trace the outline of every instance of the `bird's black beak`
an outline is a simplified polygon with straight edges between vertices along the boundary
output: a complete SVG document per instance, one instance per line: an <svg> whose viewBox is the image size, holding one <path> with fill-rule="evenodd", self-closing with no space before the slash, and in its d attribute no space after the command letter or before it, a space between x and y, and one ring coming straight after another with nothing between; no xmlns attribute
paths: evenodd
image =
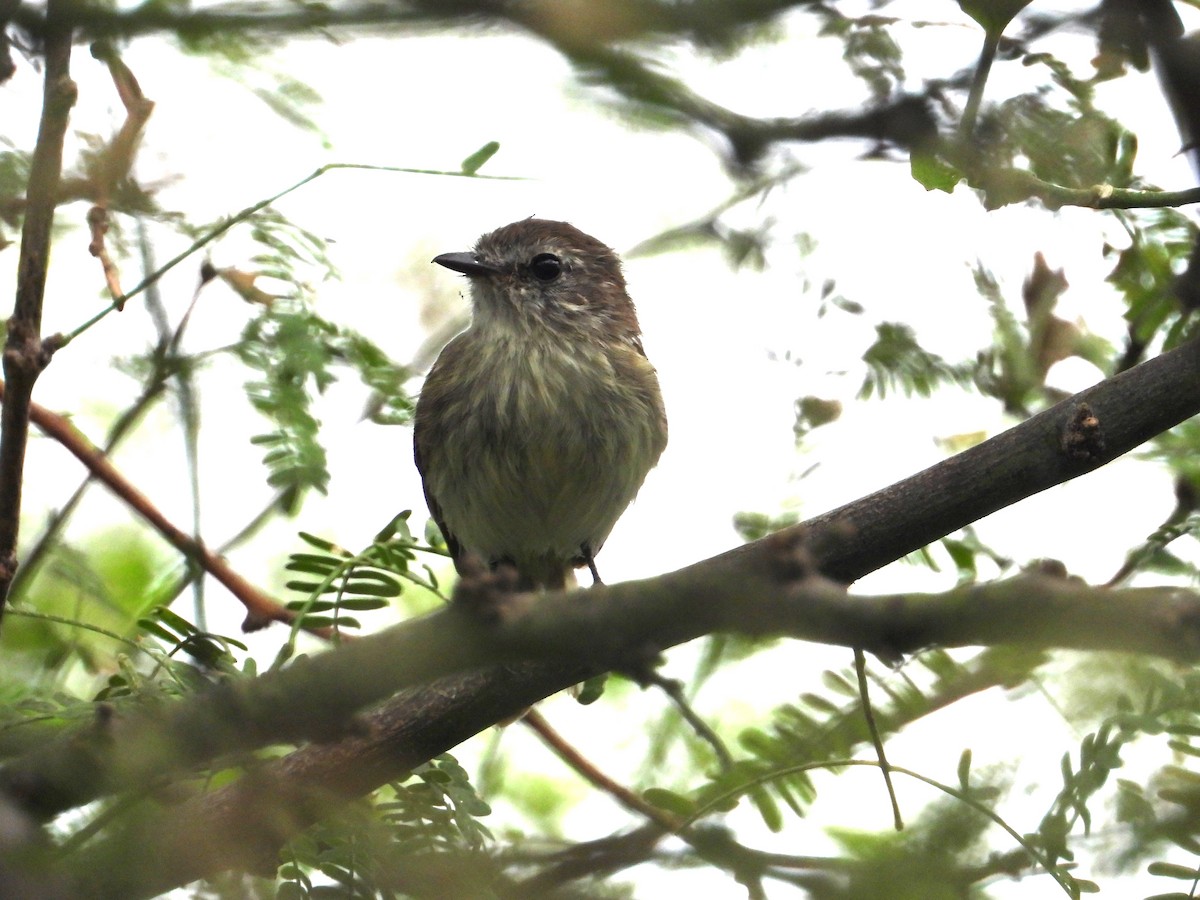
<svg viewBox="0 0 1200 900"><path fill-rule="evenodd" d="M480 259L477 255L471 252L453 252L439 255L432 260L432 262L472 277L486 276L494 274L499 271L497 267Z"/></svg>

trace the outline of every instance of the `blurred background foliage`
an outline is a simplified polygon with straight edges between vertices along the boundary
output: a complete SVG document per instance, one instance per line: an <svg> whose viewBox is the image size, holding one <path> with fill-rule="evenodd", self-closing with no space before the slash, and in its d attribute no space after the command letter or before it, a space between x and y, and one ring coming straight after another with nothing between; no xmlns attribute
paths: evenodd
<svg viewBox="0 0 1200 900"><path fill-rule="evenodd" d="M1100 327L1058 314L1067 278L1036 253L1018 298L990 270L985 247L967 263L992 327L990 344L933 350L916 324L843 294L837 272L796 276L812 321L843 315L869 322L850 395L796 397L794 435L800 457L855 404L972 391L1018 422L1066 396L1049 376L1055 365L1075 358L1109 376L1195 337L1200 251L1185 197L1156 206L1159 187L1139 175L1138 137L1103 106L1103 87L1154 68L1159 84L1142 102L1171 106L1185 155L1196 156L1200 71L1194 2L1002 3L705 0L226 3L150 0L140 4L61 2L50 12L126 86L123 50L146 40L208 61L212 78L232 79L293 128L324 141L320 96L297 54L286 71L275 48L312 42L400 41L437 33L526 37L558 52L581 101L637 131L687 134L711 149L729 194L707 214L645 236L629 258L717 249L732 270L762 271L782 239L806 259L816 241L753 211L796 179L821 170L803 151L830 140L840 156L936 192L967 192L986 210L1021 204L1049 218L1066 205L1101 206L1115 239L1096 248L1124 318ZM992 648L972 653L928 649L895 670L874 661L865 670L879 733L923 768L894 774L929 790L902 794L908 822L903 832L889 829L877 784L865 789L877 828L844 823L847 771L873 764L856 669L835 664L810 683L761 660L805 652L780 642L711 636L687 660L680 691L710 722L707 734L675 706L614 675L605 692L633 743L592 761L623 779L626 790L689 827L667 837L653 818L605 812L603 836L590 826L597 783L578 780L587 762L551 769L521 758L506 731L476 739L459 760L444 755L325 817L251 872L215 872L185 889L195 897L658 897L674 883L716 885L706 896L853 898L1075 896L1105 886L1123 896L1195 897L1200 883L1200 676L1158 661ZM377 335L315 308L315 294L341 274L319 230L288 218L276 201L317 176L218 220L161 204L167 184L137 178L138 145L84 130L78 158L67 160L59 204L83 201L106 210L108 252L143 280L125 283L131 314L150 318L154 339L112 363L140 385L137 401L107 413L106 454L144 430L177 428L193 462L199 437L198 395L233 370L244 389L224 401L254 411L255 432L222 438L255 445L271 501L222 541L200 531L200 508L227 503L226 487L191 470L190 503L167 503L205 545L230 555L282 520L295 536L270 566L294 627L270 630L254 651L208 622L227 594L204 591L203 565L136 523L70 530L84 484L61 483L45 517L29 517L0 647L0 755L27 755L114 710L165 703L276 667L322 646L306 630L336 641L436 607L448 595L440 535L403 513L351 550L303 516L307 497L330 490L329 436L314 404L348 380L371 392L363 417L379 425L407 425L428 350L393 360ZM834 41L839 65L862 84L858 106L759 116L710 97L688 73L780 48L797 55ZM58 816L33 844L51 847L49 874L26 884L19 863L0 863L0 876L35 897L70 896L53 867L136 822L146 803L167 804L242 777L286 747L217 760L151 797L118 792ZM1193 420L1154 439L1137 456L1171 477L1171 514L1128 553L1110 583L1147 579L1196 586L1200 429ZM1017 703L1041 697L1065 726L1046 741L1032 727L1009 762L976 767L971 749L994 738L960 730L987 721L986 695ZM0 128L0 251L14 255L25 206L34 122L8 118ZM1031 565L968 528L907 559L967 583ZM47 24L45 4L1 2L0 78L37 64ZM225 343L189 351L184 340L197 302L222 285L247 304L244 323ZM916 79L906 71L930 35L967 30L979 48L976 62ZM748 699L705 707L702 691L720 677L791 698L764 708ZM170 315L157 291L161 276L181 263L197 271L192 307ZM798 520L794 509L744 511L733 524L746 541ZM439 177L487 177L491 142L461 162L447 159ZM252 248L231 267L210 263L208 253L231 237ZM546 127L537 110L487 93L467 101L511 103L519 127ZM793 88L765 73L757 92L794 109ZM904 741L925 719L964 715L918 745ZM124 896L147 896L134 859L110 863L129 868ZM1059 55L1064 41L1092 48L1086 65ZM581 160L581 178L617 177L591 158ZM1049 760L1053 778L1023 769L1025 756ZM255 150L252 124L223 133ZM983 438L966 431L947 440L949 451ZM1023 75L996 85L991 74L1002 65ZM938 301L921 293L916 259L912 305ZM67 335L80 340L108 309ZM71 365L69 342L53 365ZM1116 774L1132 756L1137 775ZM928 254L944 253L931 233Z"/></svg>

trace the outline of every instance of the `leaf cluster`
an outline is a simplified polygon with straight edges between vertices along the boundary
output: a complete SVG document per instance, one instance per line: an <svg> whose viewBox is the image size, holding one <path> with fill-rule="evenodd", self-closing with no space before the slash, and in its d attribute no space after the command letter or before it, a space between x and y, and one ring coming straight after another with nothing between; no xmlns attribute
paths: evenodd
<svg viewBox="0 0 1200 900"><path fill-rule="evenodd" d="M353 554L330 541L302 532L299 537L312 549L291 555L286 566L287 571L304 577L287 582L286 588L304 594L304 599L290 601L287 608L299 614L294 627L314 630L329 628L338 631L361 628L361 623L351 614L389 608L400 599L406 584L417 588L426 595L441 598L437 575L427 562L415 567L418 552L440 552L415 540L407 524L412 511L404 511L393 519L364 551ZM411 612L421 610L421 600L407 604Z"/></svg>

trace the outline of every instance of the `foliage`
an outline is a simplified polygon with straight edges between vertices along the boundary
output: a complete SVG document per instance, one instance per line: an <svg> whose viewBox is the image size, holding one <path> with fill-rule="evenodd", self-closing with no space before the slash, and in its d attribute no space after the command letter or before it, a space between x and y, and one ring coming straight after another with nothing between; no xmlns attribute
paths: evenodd
<svg viewBox="0 0 1200 900"><path fill-rule="evenodd" d="M322 887L318 880L327 880L340 887L340 896L368 897L394 895L397 883L405 883L405 862L418 854L443 858L448 866L476 868L474 880L481 892L486 892L492 867L480 851L493 836L477 819L491 811L473 790L466 771L449 755L444 755L416 769L408 780L391 783L368 800L348 807L289 845L278 874L277 897L302 898L327 896L339 888Z"/></svg>
<svg viewBox="0 0 1200 900"><path fill-rule="evenodd" d="M308 552L292 553L286 566L287 571L319 579L315 581L299 580L288 581L286 588L305 594L305 599L289 602L288 608L297 612L296 627L310 629L330 628L336 631L361 628L357 619L344 614L384 609L395 603L404 591L404 581L439 598L438 579L434 571L426 562L418 573L411 568L418 552L433 549L416 542L408 527L409 511L404 511L385 527L366 550L358 554L352 554L330 542L303 532L299 537L313 548ZM424 604L407 604L410 612L417 612ZM332 595L330 599L321 599L325 595Z"/></svg>

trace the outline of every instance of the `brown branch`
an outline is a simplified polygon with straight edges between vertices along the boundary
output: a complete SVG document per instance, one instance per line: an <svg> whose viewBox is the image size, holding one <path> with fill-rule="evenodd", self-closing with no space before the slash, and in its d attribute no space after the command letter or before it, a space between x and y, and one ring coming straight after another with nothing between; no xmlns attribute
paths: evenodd
<svg viewBox="0 0 1200 900"><path fill-rule="evenodd" d="M494 723L513 716L540 699L591 674L581 666L535 666L525 665L455 676L424 688L403 692L385 706L359 717L355 724L356 735L335 742L311 745L265 764L224 789L149 813L106 841L96 841L68 862L80 897L116 900L152 897L178 885L230 868L251 871L274 870L280 845L351 798L361 796L480 731L478 722Z"/></svg>
<svg viewBox="0 0 1200 900"><path fill-rule="evenodd" d="M124 304L118 268L108 252L105 240L105 236L108 230L108 212L106 206L96 205L89 210L87 217L91 238L88 248L89 253L100 261L107 289L119 311L123 310Z"/></svg>
<svg viewBox="0 0 1200 900"><path fill-rule="evenodd" d="M201 543L168 520L154 504L119 472L104 453L84 437L68 419L35 404L30 404L30 418L39 429L59 443L87 467L91 474L148 523L169 543L226 587L246 607L247 615L242 627L246 631L258 630L274 622L292 623L297 615L238 574L224 559L210 551ZM312 631L324 637L332 636L325 628ZM0 384L0 397L7 397L9 393L4 384Z"/></svg>
<svg viewBox="0 0 1200 900"><path fill-rule="evenodd" d="M1035 199L1040 201L1047 209L1054 210L1067 206L1095 209L1128 209L1178 207L1200 203L1200 187L1173 191L1139 190L1102 184L1086 188L1073 188L1048 182L1025 170L1013 168L990 168L977 173L970 182L985 192L987 209L991 209Z"/></svg>
<svg viewBox="0 0 1200 900"><path fill-rule="evenodd" d="M1035 576L926 596L851 597L813 578L798 578L787 552L801 534L807 563L848 582L1001 507L1098 467L1200 410L1200 349L1192 343L1134 367L927 471L793 529L659 578L540 598L508 597L500 622L483 624L466 615L458 605L274 674L260 688L271 701L262 709L244 700L233 707L248 718L230 722L235 737L254 723L260 740L303 729L345 727L347 711L377 701L398 685L443 676L454 666L481 669L406 690L360 722L355 737L307 746L218 792L153 814L70 862L91 896L138 898L229 868L251 868L340 799L364 793L499 720L610 665L624 665L632 649L663 648L719 628L779 633L893 654L931 645L1007 644L1156 653L1182 660L1200 659L1200 596L1176 589L1099 590L1067 580ZM144 760L160 740L116 721L120 732L105 737L123 768L119 778L91 755L88 767L62 765L70 780L50 779L51 790L33 789L34 796L62 798L69 783L77 803L162 770L162 758ZM209 754L228 748L192 709L213 698L196 698L160 727L177 739L204 741ZM45 788L48 753L43 751L9 776ZM534 658L543 660L487 669L488 660ZM203 758L194 748L181 765Z"/></svg>
<svg viewBox="0 0 1200 900"><path fill-rule="evenodd" d="M3 771L0 786L20 807L45 817L115 791L139 787L228 753L307 738L321 740L278 761L263 764L234 786L179 806L150 811L95 852L113 855L105 864L89 853L69 863L87 878L84 896L144 897L225 868L253 867L261 854L324 815L341 800L372 789L550 693L616 665L648 642L666 647L714 630L787 635L828 642L911 650L930 645L1004 644L1163 653L1184 661L1200 660L1200 595L1180 589L1099 590L1064 578L1033 575L931 595L851 596L816 577L795 575L786 565L787 547L769 539L756 545L757 551L717 565L711 560L658 578L556 594L515 595L503 621L484 621L458 604L248 682L231 682L168 709L137 711L100 721L96 728L13 760ZM386 697L396 686L440 678L409 689L377 711L355 719L352 712ZM119 890L98 890L97 879L146 877L145 895L121 880ZM153 848L154 861L143 871L139 847ZM536 658L488 669L489 662Z"/></svg>
<svg viewBox="0 0 1200 900"><path fill-rule="evenodd" d="M9 590L14 600L19 599L25 585L30 583L48 554L56 544L66 524L81 501L86 490L95 480L89 472L67 500L56 507L38 538L29 546ZM105 445L101 451L105 456L111 456L121 441L165 388L165 375L161 364L157 363L152 376L137 399L118 416L109 431ZM35 404L33 416L39 415L41 410ZM4 384L0 381L0 393Z"/></svg>
<svg viewBox="0 0 1200 900"><path fill-rule="evenodd" d="M994 437L895 484L794 527L793 532L810 531L809 549L822 573L848 583L1004 507L1100 467L1200 412L1200 342L1193 341L1102 381ZM1094 523L1076 520L1065 512L1063 527L1087 531ZM751 553L751 544L728 551L725 557ZM1089 443L1085 430L1090 417L1096 421ZM1086 407L1093 415L1080 418Z"/></svg>
<svg viewBox="0 0 1200 900"><path fill-rule="evenodd" d="M15 573L24 461L34 383L60 342L55 338L41 340L41 318L54 213L63 191L62 164L64 135L78 89L68 76L72 38L71 28L57 23L70 4L55 1L48 6L45 33L46 68L43 113L23 209L25 214L18 274L17 299L9 325L3 363L4 381L8 385L0 425L0 616ZM154 105L142 95L136 79L113 53L105 58L127 113L125 123L101 157L101 162L89 180L87 193L96 202L87 217L91 238L88 251L100 260L108 289L118 305L122 296L117 267L108 253L105 242L109 201L116 184L129 173L143 127Z"/></svg>
<svg viewBox="0 0 1200 900"><path fill-rule="evenodd" d="M128 176L134 162L144 127L154 109L154 102L145 97L136 78L111 45L98 41L92 48L93 56L106 63L126 113L126 118L118 132L100 155L98 164L91 174L92 187L91 192L96 202L86 217L92 234L88 252L100 261L109 293L118 311L124 308L124 293L120 283L118 270L107 250L104 238L108 228L108 213L113 192L120 181Z"/></svg>
<svg viewBox="0 0 1200 900"><path fill-rule="evenodd" d="M636 793L605 774L557 732L537 710L530 710L520 721L530 728L560 760L593 786L613 797L622 807L649 820L664 832L677 831L683 822L667 812L649 803Z"/></svg>
<svg viewBox="0 0 1200 900"><path fill-rule="evenodd" d="M305 747L256 769L252 778L205 796L197 796L178 807L167 807L134 824L126 834L106 837L83 857L70 863L74 872L87 873L89 896L128 899L156 894L172 886L228 869L272 867L280 844L348 799L360 796L454 745L474 720L494 722L511 717L538 699L593 673L581 668L526 665L450 678L425 688L402 692L384 706L360 718L360 735L344 741ZM942 694L922 712L929 714L965 697L1013 682L1011 653L1002 664L984 654L984 660L949 694ZM597 842L624 858L624 854L610 845L614 840L634 855L650 851L663 832L650 824L624 837ZM584 846L585 861L565 853L560 876L592 872L605 863L592 857ZM889 718L885 727L890 730L920 715L909 708L904 718ZM861 720L850 716L843 724L856 730ZM145 880L131 872L145 863Z"/></svg>
<svg viewBox="0 0 1200 900"><path fill-rule="evenodd" d="M535 710L531 710L521 721L535 732L547 747L568 766L596 788L614 797L621 806L649 820L644 826L625 836L605 841L603 857L594 846L581 853L576 848L542 862L553 866L521 883L514 896L540 896L552 886L570 880L591 876L647 858L658 841L670 834L675 834L691 845L704 858L736 874L749 869L766 876L770 867L825 870L839 861L812 857L764 853L741 845L727 836L685 825L683 820L645 801L637 794L610 778L567 741ZM620 851L614 858L612 851Z"/></svg>
<svg viewBox="0 0 1200 900"><path fill-rule="evenodd" d="M112 47L101 41L92 46L92 55L107 65L119 97L126 111L126 117L119 130L97 156L95 162L86 175L60 178L53 191L58 206L78 200L87 200L94 203L87 215L90 238L88 252L100 261L107 289L117 309L122 310L124 303L124 294L120 284L119 271L107 249L105 239L113 196L119 183L128 177L134 163L144 128L156 104L144 96L136 78ZM11 220L27 209L30 199L17 197L0 200L0 218Z"/></svg>
<svg viewBox="0 0 1200 900"><path fill-rule="evenodd" d="M32 161L27 191L28 205L23 225L15 303L3 355L3 376L11 387L4 400L0 420L0 617L4 611L11 582L18 564L16 556L30 406L34 383L54 352L55 342L41 339L41 321L56 195L61 173L64 137L77 90L70 78L71 29L49 26L45 34L45 73L42 116ZM67 5L59 0L51 0L46 11L49 17Z"/></svg>

